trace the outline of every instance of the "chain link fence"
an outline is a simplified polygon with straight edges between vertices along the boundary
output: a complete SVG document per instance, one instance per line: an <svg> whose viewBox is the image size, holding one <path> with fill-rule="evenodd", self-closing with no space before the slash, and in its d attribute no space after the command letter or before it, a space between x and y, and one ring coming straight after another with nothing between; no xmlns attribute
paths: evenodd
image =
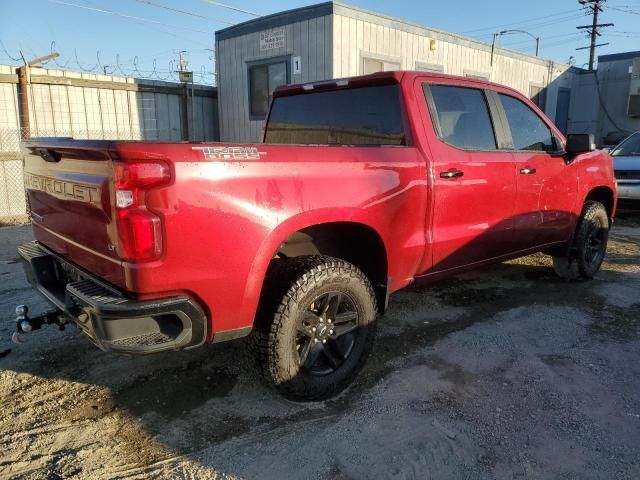
<svg viewBox="0 0 640 480"><path fill-rule="evenodd" d="M23 224L30 222L28 199L24 191L23 164L21 149L21 142L25 137L24 129L17 128L0 128L0 226ZM35 130L31 129L31 138L44 137L72 137L76 139L135 140L142 140L148 132L136 131L80 131L68 132L48 130Z"/></svg>
<svg viewBox="0 0 640 480"><path fill-rule="evenodd" d="M29 222L28 206L23 184L23 164L20 149L20 143L23 136L21 129L0 129L0 226L7 225L25 223Z"/></svg>

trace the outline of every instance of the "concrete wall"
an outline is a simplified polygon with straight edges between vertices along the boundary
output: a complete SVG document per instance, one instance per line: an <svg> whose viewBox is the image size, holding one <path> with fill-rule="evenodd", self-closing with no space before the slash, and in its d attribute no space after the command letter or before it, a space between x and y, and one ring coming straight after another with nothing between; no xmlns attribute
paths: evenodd
<svg viewBox="0 0 640 480"><path fill-rule="evenodd" d="M39 68L31 68L28 89L30 136L59 136L89 139L159 140L176 141L186 139L182 107L184 89L180 84ZM26 216L26 206L22 180L22 165L19 148L24 129L20 122L20 92L15 67L0 65L0 224ZM217 90L213 87L195 85L193 97L187 96L189 138L193 141L214 141L219 139Z"/></svg>
<svg viewBox="0 0 640 480"><path fill-rule="evenodd" d="M640 118L628 116L628 104L632 79L640 79L640 72L630 71L635 58L640 58L640 52L630 52L630 54L617 54L600 57L597 73L584 71L574 76L572 88L572 97L569 132L574 133L595 133L597 144L611 144L612 140L640 130Z"/></svg>
<svg viewBox="0 0 640 480"><path fill-rule="evenodd" d="M599 92L608 114L601 107L598 116L598 133L601 139L612 132L621 131L633 132L640 130L640 118L628 116L628 105L632 75L639 76L640 72L630 72L633 62L632 57L618 60L599 62L597 71L598 75Z"/></svg>

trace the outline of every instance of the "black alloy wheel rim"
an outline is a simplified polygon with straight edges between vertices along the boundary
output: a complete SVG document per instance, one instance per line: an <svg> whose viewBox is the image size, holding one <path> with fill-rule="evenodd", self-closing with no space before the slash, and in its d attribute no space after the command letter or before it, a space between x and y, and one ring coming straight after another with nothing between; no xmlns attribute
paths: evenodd
<svg viewBox="0 0 640 480"><path fill-rule="evenodd" d="M604 257L604 251L606 244L606 230L598 221L590 224L589 229L586 236L584 257L586 262L590 265L594 266L601 262Z"/></svg>
<svg viewBox="0 0 640 480"><path fill-rule="evenodd" d="M358 333L358 327L359 315L354 302L350 297L343 293L335 291L322 294L312 301L303 314L298 326L296 341L296 349L302 370L314 375L328 375L336 371L346 362L353 351Z"/></svg>

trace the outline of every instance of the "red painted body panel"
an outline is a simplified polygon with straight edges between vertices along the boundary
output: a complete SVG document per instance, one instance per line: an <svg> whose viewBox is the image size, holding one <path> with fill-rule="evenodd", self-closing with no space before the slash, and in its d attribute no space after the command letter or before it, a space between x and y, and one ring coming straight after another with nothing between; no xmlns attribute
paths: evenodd
<svg viewBox="0 0 640 480"><path fill-rule="evenodd" d="M585 153L568 164L561 159L536 158L506 151L466 152L444 144L435 134L420 86L422 82L452 83L504 91L531 103L513 90L473 80L437 75L399 72L373 76L353 82L400 82L411 144L405 147L352 147L253 145L261 153L256 160L208 160L198 148L206 144L133 142L97 142L83 148L84 141L50 146L62 155L60 163L45 163L33 150L27 151L25 171L30 174L98 186L101 199L93 203L59 196L37 184L27 189L34 212L34 232L37 239L73 262L140 299L157 298L181 292L198 300L210 320L210 337L220 332L252 325L268 264L283 241L294 232L309 226L333 222L352 222L367 226L378 234L386 249L391 292L404 287L416 278L432 276L569 238L586 195L595 187L604 186L616 192L610 158L602 152ZM146 192L146 208L162 218L163 250L158 260L138 263L120 261L114 249L119 237L112 215L114 204L112 160L162 160L171 167L171 183ZM541 173L535 180L519 178L518 169L525 164L535 164ZM466 170L463 179L440 179L439 173L454 167ZM277 90L276 95L301 93L298 86ZM90 151L97 159L91 162L77 160Z"/></svg>

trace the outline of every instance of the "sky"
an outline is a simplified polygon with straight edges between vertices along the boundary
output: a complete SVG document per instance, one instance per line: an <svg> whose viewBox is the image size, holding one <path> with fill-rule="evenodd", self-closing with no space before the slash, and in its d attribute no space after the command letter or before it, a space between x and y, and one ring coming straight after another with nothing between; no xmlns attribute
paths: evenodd
<svg viewBox="0 0 640 480"><path fill-rule="evenodd" d="M178 51L183 50L198 83L213 83L214 31L254 18L256 14L268 14L323 1L287 0L258 1L240 0L54 0L0 0L0 64L19 64L21 50L27 59L49 54L53 49L61 54L59 58L46 64L49 68L64 67L73 70L83 70L171 80L175 74ZM540 56L565 63L574 56L576 66L584 66L588 60L588 50L576 51L577 47L588 46L586 35L574 27L592 22L576 0L540 0L533 2L510 0L479 1L475 0L456 0L445 2L430 0L345 0L348 4L422 25L469 36L490 42L493 32L508 29L522 29L542 38ZM598 49L598 55L640 50L640 0L607 0L600 23L615 23L614 27L604 29L600 42L611 44ZM499 37L499 45L531 53L535 52L535 41L523 34L510 34Z"/></svg>

